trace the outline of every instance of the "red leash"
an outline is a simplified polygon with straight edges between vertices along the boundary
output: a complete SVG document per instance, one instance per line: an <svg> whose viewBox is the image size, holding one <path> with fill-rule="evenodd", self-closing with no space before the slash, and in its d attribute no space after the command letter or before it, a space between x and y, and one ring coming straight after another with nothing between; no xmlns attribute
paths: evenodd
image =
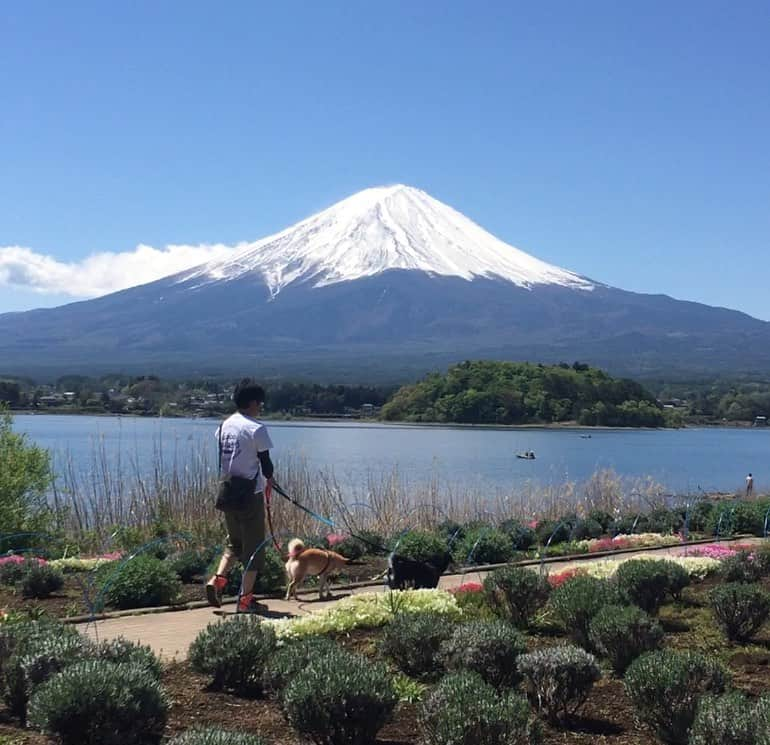
<svg viewBox="0 0 770 745"><path fill-rule="evenodd" d="M271 502L272 486L271 482L267 480L264 491L265 505L268 525L273 543L277 551L281 554L281 545L278 543L273 526L270 506Z"/></svg>

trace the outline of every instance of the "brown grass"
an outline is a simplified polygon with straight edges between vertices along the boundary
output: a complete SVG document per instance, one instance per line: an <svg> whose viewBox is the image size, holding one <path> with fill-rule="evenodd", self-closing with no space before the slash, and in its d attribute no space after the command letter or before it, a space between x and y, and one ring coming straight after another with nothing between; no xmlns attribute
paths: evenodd
<svg viewBox="0 0 770 745"><path fill-rule="evenodd" d="M574 511L581 515L594 508L617 514L648 510L664 502L664 489L650 478L628 482L609 469L597 471L587 482L542 486L526 483L490 489L479 482L432 479L426 482L413 480L397 468L384 472L370 471L361 485L340 482L332 469L312 469L304 459L290 454L276 464L276 478L291 496L317 514L330 518L342 531L371 530L386 536L403 530L429 528L446 520L495 522L512 517L523 519L554 517ZM103 443L94 447L86 477L77 471L71 457L58 464L55 500L61 511L61 529L74 540L101 545L117 527L133 527L151 533L154 526L163 525L190 532L199 540L216 540L221 534L220 520L213 506L216 483L215 466L200 452L182 463L175 456L169 461L157 447L149 474L140 468L136 457L127 456L111 468ZM307 536L327 532L329 527L275 495L272 504L274 526L278 534Z"/></svg>

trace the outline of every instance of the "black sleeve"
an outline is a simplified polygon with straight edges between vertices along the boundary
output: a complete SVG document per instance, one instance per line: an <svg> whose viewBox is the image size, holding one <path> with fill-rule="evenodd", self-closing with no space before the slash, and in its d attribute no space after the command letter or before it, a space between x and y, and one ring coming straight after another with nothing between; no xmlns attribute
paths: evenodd
<svg viewBox="0 0 770 745"><path fill-rule="evenodd" d="M269 479L273 476L274 468L271 460L269 451L267 450L258 453L258 457L260 462L262 472L265 477Z"/></svg>

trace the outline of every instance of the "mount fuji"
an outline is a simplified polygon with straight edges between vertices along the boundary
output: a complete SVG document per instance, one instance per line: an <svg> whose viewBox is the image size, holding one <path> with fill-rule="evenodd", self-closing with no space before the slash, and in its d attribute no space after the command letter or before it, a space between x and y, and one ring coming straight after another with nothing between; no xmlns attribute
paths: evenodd
<svg viewBox="0 0 770 745"><path fill-rule="evenodd" d="M59 374L64 372L153 371L162 374L238 374L301 376L318 380L399 381L462 359L477 357L555 362L579 360L601 365L617 373L637 375L770 371L770 325L739 312L670 298L626 292L542 261L499 240L460 213L417 189L399 185L364 190L274 235L238 246L230 256L156 281L91 300L55 308L0 315L0 373Z"/></svg>

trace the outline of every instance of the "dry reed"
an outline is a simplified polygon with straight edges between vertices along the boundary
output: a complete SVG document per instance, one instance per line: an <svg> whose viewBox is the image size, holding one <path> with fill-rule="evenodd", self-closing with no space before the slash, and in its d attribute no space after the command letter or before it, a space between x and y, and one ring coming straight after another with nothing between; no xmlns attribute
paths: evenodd
<svg viewBox="0 0 770 745"><path fill-rule="evenodd" d="M396 468L386 472L369 471L363 481L340 483L332 468L314 469L301 457L287 455L276 464L276 477L287 492L308 509L333 521L339 531L356 532L366 530L387 536L407 530L432 528L445 521L495 523L507 518L529 520L600 509L614 514L642 512L671 501L661 486L650 479L626 480L610 470L599 470L587 482L565 482L557 485L513 484L508 488L485 486L481 480L464 484L435 476L427 481L414 481ZM79 471L70 455L55 463L57 477L54 497L60 511L60 528L71 539L82 544L105 545L117 528L134 528L149 535L160 526L189 533L199 542L217 541L222 535L221 519L212 506L216 485L216 467L204 453L166 456L156 445L150 469L140 467L138 457L120 457L111 463L102 441L94 446L89 467ZM314 536L329 532L328 526L275 495L272 504L273 525L278 535Z"/></svg>

